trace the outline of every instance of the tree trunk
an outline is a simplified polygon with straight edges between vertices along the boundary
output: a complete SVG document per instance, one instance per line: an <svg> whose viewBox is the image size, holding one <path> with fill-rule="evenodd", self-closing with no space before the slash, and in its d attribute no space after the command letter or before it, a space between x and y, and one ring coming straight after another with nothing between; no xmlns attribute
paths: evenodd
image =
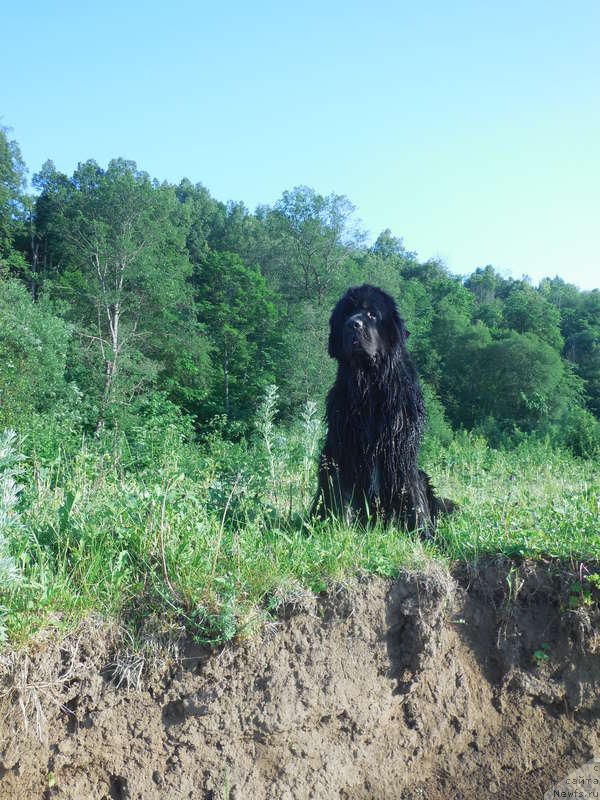
<svg viewBox="0 0 600 800"><path fill-rule="evenodd" d="M119 340L120 304L116 303L114 307L107 306L106 309L109 325L111 341L111 353L112 359L105 357L105 381L101 404L99 420L96 429L96 435L98 435L104 427L105 423L106 410L111 402L118 365L119 355L121 347Z"/></svg>

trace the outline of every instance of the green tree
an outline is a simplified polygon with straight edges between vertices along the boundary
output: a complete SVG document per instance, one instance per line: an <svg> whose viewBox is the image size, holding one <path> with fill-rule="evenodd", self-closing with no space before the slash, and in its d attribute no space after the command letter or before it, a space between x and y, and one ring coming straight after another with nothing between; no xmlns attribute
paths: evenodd
<svg viewBox="0 0 600 800"><path fill-rule="evenodd" d="M583 379L587 404L590 410L600 419L600 324L594 325L582 320L581 331L571 334L566 344L566 351L574 363L578 375Z"/></svg>
<svg viewBox="0 0 600 800"><path fill-rule="evenodd" d="M533 430L542 423L555 419L571 400L563 362L554 348L530 332L521 334L511 330L504 338L489 343L479 354L474 384L478 393L478 414L481 420L486 417L494 417L503 428L517 427L526 431Z"/></svg>
<svg viewBox="0 0 600 800"><path fill-rule="evenodd" d="M22 253L15 248L15 238L24 232L26 215L25 206L26 168L17 142L8 138L8 129L0 126L0 274L11 272L23 272L26 268L26 262Z"/></svg>
<svg viewBox="0 0 600 800"><path fill-rule="evenodd" d="M550 303L536 290L526 284L512 290L504 302L503 313L507 326L520 333L531 332L560 352L563 346L563 340L560 330L560 314L557 308Z"/></svg>
<svg viewBox="0 0 600 800"><path fill-rule="evenodd" d="M490 264L482 268L478 267L465 281L465 285L473 294L478 305L490 304L496 299L501 289L507 283L495 270Z"/></svg>
<svg viewBox="0 0 600 800"><path fill-rule="evenodd" d="M490 331L481 322L471 323L470 317L465 311L455 307L451 297L439 304L432 324L431 343L438 359L438 366L430 381L437 392L453 424L471 427L482 415L482 405L480 371L483 355L492 342Z"/></svg>
<svg viewBox="0 0 600 800"><path fill-rule="evenodd" d="M332 194L324 197L308 187L300 186L284 193L269 216L269 222L272 239L277 241L280 257L277 278L285 296L294 299L311 299L319 303L323 301L332 284L335 274L341 270L348 255L345 243L359 238L359 233L351 230L350 223L354 208L346 197Z"/></svg>
<svg viewBox="0 0 600 800"><path fill-rule="evenodd" d="M173 187L154 183L131 162L114 159L104 171L93 160L80 165L68 183L54 176L40 202L44 202L48 217L45 223L56 253L55 274L50 288L53 297L68 303L66 314L74 324L79 341L79 383L85 384L97 404L96 419L97 429L101 429L107 420L116 419L147 388L160 385L166 364L189 371L192 359L182 364L180 355L182 346L189 353L200 339L192 313L191 289L186 282L192 271L184 245L188 226L184 205L178 202Z"/></svg>
<svg viewBox="0 0 600 800"><path fill-rule="evenodd" d="M281 354L281 341L277 297L269 288L258 267L245 265L235 253L210 253L201 264L195 267L194 280L198 319L205 327L213 349L213 357L217 370L213 377L211 400L208 410L211 414L225 413L230 419L245 420L249 419L263 393L265 386L276 381L276 366Z"/></svg>
<svg viewBox="0 0 600 800"><path fill-rule="evenodd" d="M65 233L64 215L73 201L73 195L77 190L73 181L66 175L58 171L51 160L46 160L40 171L33 176L32 184L39 193L34 204L30 228L31 293L34 298L42 291L46 280L54 280L61 277L62 273L68 268L72 244L71 237Z"/></svg>
<svg viewBox="0 0 600 800"><path fill-rule="evenodd" d="M503 309L503 302L502 297L505 295L510 282L500 276L490 264L483 268L478 268L466 279L464 284L473 294L476 305L474 312L474 321L479 320L495 333L501 331L504 326Z"/></svg>
<svg viewBox="0 0 600 800"><path fill-rule="evenodd" d="M380 233L371 249L374 254L384 259L396 258L399 257L405 259L407 258L414 259L414 254L406 251L402 238L396 237L392 234L391 230L387 228Z"/></svg>
<svg viewBox="0 0 600 800"><path fill-rule="evenodd" d="M576 373L583 379L587 406L600 419L600 290L585 292L557 277L543 280L540 285L540 291L544 297L560 313L560 328L565 341L563 353L566 359L575 365Z"/></svg>
<svg viewBox="0 0 600 800"><path fill-rule="evenodd" d="M176 192L177 199L185 206L187 215L189 219L189 227L186 241L190 259L194 263L201 263L211 251L223 249L221 245L224 238L227 224L227 210L225 205L212 198L208 190L200 183L193 185L189 180L183 179L177 187Z"/></svg>
<svg viewBox="0 0 600 800"><path fill-rule="evenodd" d="M283 340L283 356L278 371L280 376L277 382L281 389L280 408L283 416L292 417L310 400L322 402L335 377L335 364L327 355L330 309L329 305L316 303L306 300L295 303L291 308L284 327Z"/></svg>

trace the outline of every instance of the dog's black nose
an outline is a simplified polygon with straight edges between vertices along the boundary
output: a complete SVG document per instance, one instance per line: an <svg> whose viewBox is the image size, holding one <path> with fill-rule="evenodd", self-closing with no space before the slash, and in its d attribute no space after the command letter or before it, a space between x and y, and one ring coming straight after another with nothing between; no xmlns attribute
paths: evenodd
<svg viewBox="0 0 600 800"><path fill-rule="evenodd" d="M359 330L363 328L363 322L360 317L355 315L355 316L349 318L346 323L348 327L355 330Z"/></svg>

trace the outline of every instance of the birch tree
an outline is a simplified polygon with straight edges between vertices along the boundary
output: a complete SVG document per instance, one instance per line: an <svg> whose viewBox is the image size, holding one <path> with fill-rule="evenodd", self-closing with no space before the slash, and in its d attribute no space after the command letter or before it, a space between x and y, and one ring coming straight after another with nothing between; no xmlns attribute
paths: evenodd
<svg viewBox="0 0 600 800"><path fill-rule="evenodd" d="M81 346L83 366L96 378L97 432L138 394L147 387L156 384L168 350L174 347L185 323L192 324L191 292L185 281L191 271L185 248L185 208L177 201L174 188L153 182L131 162L114 159L104 171L93 160L80 165L67 185L54 181L53 186L62 186L54 201L49 227L61 244L60 257L62 261L54 281L55 294L69 300Z"/></svg>

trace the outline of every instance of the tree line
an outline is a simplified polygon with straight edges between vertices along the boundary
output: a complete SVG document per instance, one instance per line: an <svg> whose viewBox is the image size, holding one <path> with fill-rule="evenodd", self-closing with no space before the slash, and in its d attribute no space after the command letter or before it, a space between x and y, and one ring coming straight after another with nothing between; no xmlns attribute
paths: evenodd
<svg viewBox="0 0 600 800"><path fill-rule="evenodd" d="M394 295L411 334L409 345L425 386L430 426L439 437L449 436L451 427L477 430L495 444L532 434L549 437L580 455L592 455L600 446L600 290L585 292L555 276L539 283L502 277L491 265L479 267L466 278L450 274L440 260L421 261L389 230L383 231L371 245L355 222L354 207L344 195L323 196L303 185L284 192L275 204L250 211L242 203L218 201L204 186L184 179L177 185L155 181L132 162L116 158L104 169L92 160L81 163L70 177L47 161L32 180L34 194L26 193L26 169L17 143L0 128L0 428L11 427L24 432L32 420L56 426L66 434L132 430L148 421L182 417L191 420L199 433L216 427L228 436L243 436L268 385L279 385L283 417L293 418L308 399L323 399L334 369L325 352L330 308L349 285L370 281Z"/></svg>

